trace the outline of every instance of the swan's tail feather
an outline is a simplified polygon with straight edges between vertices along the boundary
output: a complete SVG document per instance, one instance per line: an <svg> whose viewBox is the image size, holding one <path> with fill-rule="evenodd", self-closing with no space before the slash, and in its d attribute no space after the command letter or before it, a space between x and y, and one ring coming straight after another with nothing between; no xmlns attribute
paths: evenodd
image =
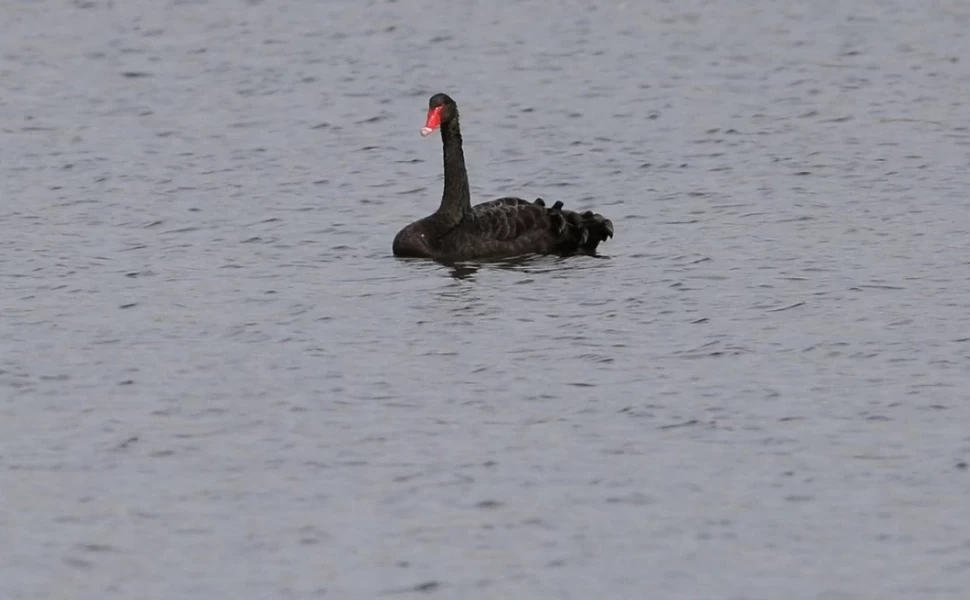
<svg viewBox="0 0 970 600"><path fill-rule="evenodd" d="M563 236L570 225L568 215L559 209L561 202L557 202L553 208L547 208L546 211L550 219L552 229L557 236ZM540 198L535 202L538 204L543 200ZM544 201L540 206L545 206Z"/></svg>
<svg viewBox="0 0 970 600"><path fill-rule="evenodd" d="M584 229L588 234L581 245L584 251L591 252L595 252L597 245L614 236L614 230L612 222L601 215L591 211L582 212L582 221Z"/></svg>
<svg viewBox="0 0 970 600"><path fill-rule="evenodd" d="M569 210L563 210L563 201L557 201L552 207L547 209L553 228L556 234L564 237L562 249L565 253L582 253L593 254L599 244L614 236L614 230L612 222L599 214L588 211L581 213ZM537 198L536 205L545 206L544 200Z"/></svg>

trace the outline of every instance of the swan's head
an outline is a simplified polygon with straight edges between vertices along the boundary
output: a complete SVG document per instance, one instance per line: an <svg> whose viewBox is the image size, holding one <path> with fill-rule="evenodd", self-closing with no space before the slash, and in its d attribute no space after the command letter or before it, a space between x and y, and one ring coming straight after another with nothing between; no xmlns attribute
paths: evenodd
<svg viewBox="0 0 970 600"><path fill-rule="evenodd" d="M446 94L442 93L437 93L429 99L429 108L425 125L421 131L421 136L428 136L437 128L442 124L449 122L458 117L458 111L457 106L454 100Z"/></svg>

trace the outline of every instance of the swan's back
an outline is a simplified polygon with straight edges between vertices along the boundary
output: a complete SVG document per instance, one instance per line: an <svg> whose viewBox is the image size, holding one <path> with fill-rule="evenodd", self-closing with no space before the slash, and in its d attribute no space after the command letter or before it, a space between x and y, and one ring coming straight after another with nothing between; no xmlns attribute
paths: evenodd
<svg viewBox="0 0 970 600"><path fill-rule="evenodd" d="M513 197L506 197L476 205L460 222L439 237L440 255L462 259L507 257L531 253L560 255L593 254L598 244L613 236L613 224L600 215L588 211L583 213L563 209L561 201L548 208L541 198L533 202Z"/></svg>

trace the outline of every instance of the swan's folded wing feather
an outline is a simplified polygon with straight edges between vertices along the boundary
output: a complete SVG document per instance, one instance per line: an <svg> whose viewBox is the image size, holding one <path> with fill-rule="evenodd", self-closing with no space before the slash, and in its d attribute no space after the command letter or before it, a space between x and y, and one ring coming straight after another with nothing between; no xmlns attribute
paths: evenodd
<svg viewBox="0 0 970 600"><path fill-rule="evenodd" d="M518 198L501 198L477 205L457 224L440 239L440 255L445 257L458 256L507 256L532 253L552 253L568 255L578 252L593 253L599 243L613 235L612 223L600 215L588 211L580 213L562 208L562 202L557 202L551 207L547 208L541 199L531 203Z"/></svg>
<svg viewBox="0 0 970 600"><path fill-rule="evenodd" d="M550 220L545 207L516 198L501 198L496 200L480 204L474 207L472 212L462 225L463 233L499 241L512 241L520 238L537 234L549 235L550 229Z"/></svg>

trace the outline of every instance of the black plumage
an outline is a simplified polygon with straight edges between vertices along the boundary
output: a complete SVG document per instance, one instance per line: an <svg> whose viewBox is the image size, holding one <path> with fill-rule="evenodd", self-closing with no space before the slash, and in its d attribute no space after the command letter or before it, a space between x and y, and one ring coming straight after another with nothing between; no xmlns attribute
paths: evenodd
<svg viewBox="0 0 970 600"><path fill-rule="evenodd" d="M472 206L463 154L457 107L453 99L444 94L435 94L429 101L428 123L422 132L425 136L440 123L444 160L444 188L441 204L435 213L408 225L399 232L392 243L395 256L429 258L444 260L496 259L528 254L550 254L564 256L595 253L598 244L613 236L613 226L610 220L590 211L578 212L564 209L561 200L548 208L540 197L533 202L513 197L501 198Z"/></svg>

